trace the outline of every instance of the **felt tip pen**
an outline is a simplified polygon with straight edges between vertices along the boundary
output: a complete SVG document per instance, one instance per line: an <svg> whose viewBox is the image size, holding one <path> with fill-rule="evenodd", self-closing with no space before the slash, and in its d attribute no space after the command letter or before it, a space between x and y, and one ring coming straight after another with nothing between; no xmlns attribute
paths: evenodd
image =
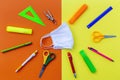
<svg viewBox="0 0 120 80"><path fill-rule="evenodd" d="M103 17L109 12L113 9L111 6L108 8L96 18L90 23L87 25L88 29L91 27Z"/></svg>
<svg viewBox="0 0 120 80"><path fill-rule="evenodd" d="M14 46L13 47L2 50L0 52L4 53L12 50L26 46L30 45L31 44L33 43L31 42L28 42Z"/></svg>
<svg viewBox="0 0 120 80"><path fill-rule="evenodd" d="M68 52L67 55L69 59L69 60L72 70L73 73L75 78L76 78L76 74L75 70L72 59L72 56L70 52Z"/></svg>
<svg viewBox="0 0 120 80"><path fill-rule="evenodd" d="M22 70L22 66L23 68L32 58L36 56L36 53L39 51L37 50L31 54L21 65L17 68L15 72L18 72L21 68Z"/></svg>
<svg viewBox="0 0 120 80"><path fill-rule="evenodd" d="M91 47L88 47L89 51L90 50L103 57L106 59L110 60L110 61L114 62L114 60L103 54L95 49Z"/></svg>

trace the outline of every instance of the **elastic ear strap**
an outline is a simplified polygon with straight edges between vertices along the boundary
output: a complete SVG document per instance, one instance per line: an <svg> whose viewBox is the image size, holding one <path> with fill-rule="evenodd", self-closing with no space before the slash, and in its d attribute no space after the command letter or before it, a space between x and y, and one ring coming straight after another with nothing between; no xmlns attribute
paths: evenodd
<svg viewBox="0 0 120 80"><path fill-rule="evenodd" d="M45 49L49 49L53 47L53 45L47 46L46 46L42 43L43 39L49 37L50 35L51 34L46 34L48 35L43 35L45 36L41 37L40 42L40 47L44 48Z"/></svg>

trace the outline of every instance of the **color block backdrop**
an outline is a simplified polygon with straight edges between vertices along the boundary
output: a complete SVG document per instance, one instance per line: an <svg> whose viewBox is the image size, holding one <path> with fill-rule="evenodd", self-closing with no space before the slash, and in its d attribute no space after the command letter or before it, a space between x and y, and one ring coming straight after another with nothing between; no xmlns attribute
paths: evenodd
<svg viewBox="0 0 120 80"><path fill-rule="evenodd" d="M100 0L102 1L96 0L43 0L22 0L18 1L14 0L11 1L7 0L1 0L0 5L0 50L16 45L22 43L29 41L32 41L33 43L32 45L28 46L8 52L4 54L0 52L0 79L7 80L39 80L38 75L42 67L43 60L43 56L42 55L43 50L44 49L40 48L39 41L42 36L50 32L55 29L63 22L68 22L68 21L79 8L85 3L88 5L88 8L82 16L73 24L72 25L68 23L71 29L74 39L74 46L72 50L62 50L62 52L59 50L55 50L51 49L48 51L54 52L56 55L56 59L52 62L48 66L43 74L42 78L40 80L74 80L74 78L73 74L71 70L70 64L68 60L67 53L68 51L72 53L73 59L73 61L75 68L77 76L76 80L119 80L120 78L119 73L120 75L120 64L120 57L119 52L120 54L119 47L120 45L119 40L120 42L119 34L120 36L119 28L120 14L119 16L120 10L120 0ZM19 11L20 12L30 5L32 6L38 15L46 25L45 27L19 16L18 15ZM104 34L112 34L117 35L117 37L113 39L105 39L103 40L99 43L94 43L91 38L91 33L96 30L99 31ZM6 32L6 26L9 26L8 25L34 29L33 30L33 34L31 35L18 34L14 33L10 33ZM86 53L96 67L97 71L95 74L91 73L88 68L79 54L80 49L84 49ZM104 17L91 28L89 29L88 30L86 26L95 18L102 12L110 6L112 6L113 10ZM16 68L27 58L33 53L37 48L39 50L37 56L28 63L20 72L16 73L15 72ZM102 52L106 55L114 59L115 61L116 62L111 62L88 50L87 47L90 46L95 48ZM50 10L53 14L55 18L57 21L57 25L55 25L46 18L43 13L44 10Z"/></svg>
<svg viewBox="0 0 120 80"><path fill-rule="evenodd" d="M75 23L71 25L69 24L70 27L73 34L74 40L74 48L71 50L63 50L62 53L62 80L75 80L73 74L71 70L70 64L68 59L67 54L68 51L72 53L74 66L75 66L77 76L76 80L119 80L120 78L119 73L120 75L120 49L119 51L120 43L120 27L119 29L120 23L120 4L119 6L120 0L63 0L62 3L62 22L68 22L68 21L74 14L84 3L88 5L88 9L83 14ZM115 38L109 39L105 39L98 43L94 43L92 40L91 35L94 30L100 31L103 34L112 34L118 36ZM82 58L80 54L79 56L79 51L81 50L84 49L86 53L93 63L97 70L97 72L93 74L89 70ZM88 24L95 18L100 14L106 9L110 6L114 7L113 8L113 10L112 10L105 16L92 27L89 30L87 27ZM115 60L115 62L111 62L98 55L87 49L88 46L90 46L94 48Z"/></svg>
<svg viewBox="0 0 120 80"><path fill-rule="evenodd" d="M30 41L34 42L33 43L32 45L17 49L3 54L4 53L0 53L0 80L39 80L38 76L41 69L42 68L43 58L42 54L43 50L44 49L40 48L39 42L41 37L46 34L55 29L61 24L61 0L16 0L1 0L0 3L0 50L13 46L18 44L23 43ZM43 77L39 79L42 80L61 80L61 51L59 50L55 50L51 49L48 51L54 52L56 55L56 59L52 61L46 69L42 76ZM45 27L42 26L36 23L26 19L17 14L29 6L32 6L38 15L46 25ZM29 28L33 29L33 34L31 35L20 34L14 33L10 33L6 32L6 28L8 25L21 27L25 28ZM35 57L26 65L17 73L15 73L16 68L21 65L23 61L31 55L35 50L39 50L37 56ZM43 11L47 11L45 10L50 10L57 22L57 25L56 25L49 21L43 13Z"/></svg>

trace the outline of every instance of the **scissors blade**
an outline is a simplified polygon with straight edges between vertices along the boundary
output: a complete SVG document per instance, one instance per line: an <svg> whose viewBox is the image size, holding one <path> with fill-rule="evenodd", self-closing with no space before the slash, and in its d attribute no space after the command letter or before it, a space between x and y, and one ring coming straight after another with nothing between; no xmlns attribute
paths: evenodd
<svg viewBox="0 0 120 80"><path fill-rule="evenodd" d="M104 35L104 38L113 38L117 36L114 35Z"/></svg>
<svg viewBox="0 0 120 80"><path fill-rule="evenodd" d="M39 75L39 77L40 79L46 67L46 65L43 65Z"/></svg>

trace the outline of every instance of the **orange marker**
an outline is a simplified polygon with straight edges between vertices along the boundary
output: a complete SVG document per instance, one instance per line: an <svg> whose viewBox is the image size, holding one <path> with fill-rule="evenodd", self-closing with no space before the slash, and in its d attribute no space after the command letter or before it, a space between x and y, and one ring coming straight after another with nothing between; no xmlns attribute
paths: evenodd
<svg viewBox="0 0 120 80"><path fill-rule="evenodd" d="M69 21L70 24L73 24L83 13L87 8L88 7L87 4L84 4L74 15Z"/></svg>

